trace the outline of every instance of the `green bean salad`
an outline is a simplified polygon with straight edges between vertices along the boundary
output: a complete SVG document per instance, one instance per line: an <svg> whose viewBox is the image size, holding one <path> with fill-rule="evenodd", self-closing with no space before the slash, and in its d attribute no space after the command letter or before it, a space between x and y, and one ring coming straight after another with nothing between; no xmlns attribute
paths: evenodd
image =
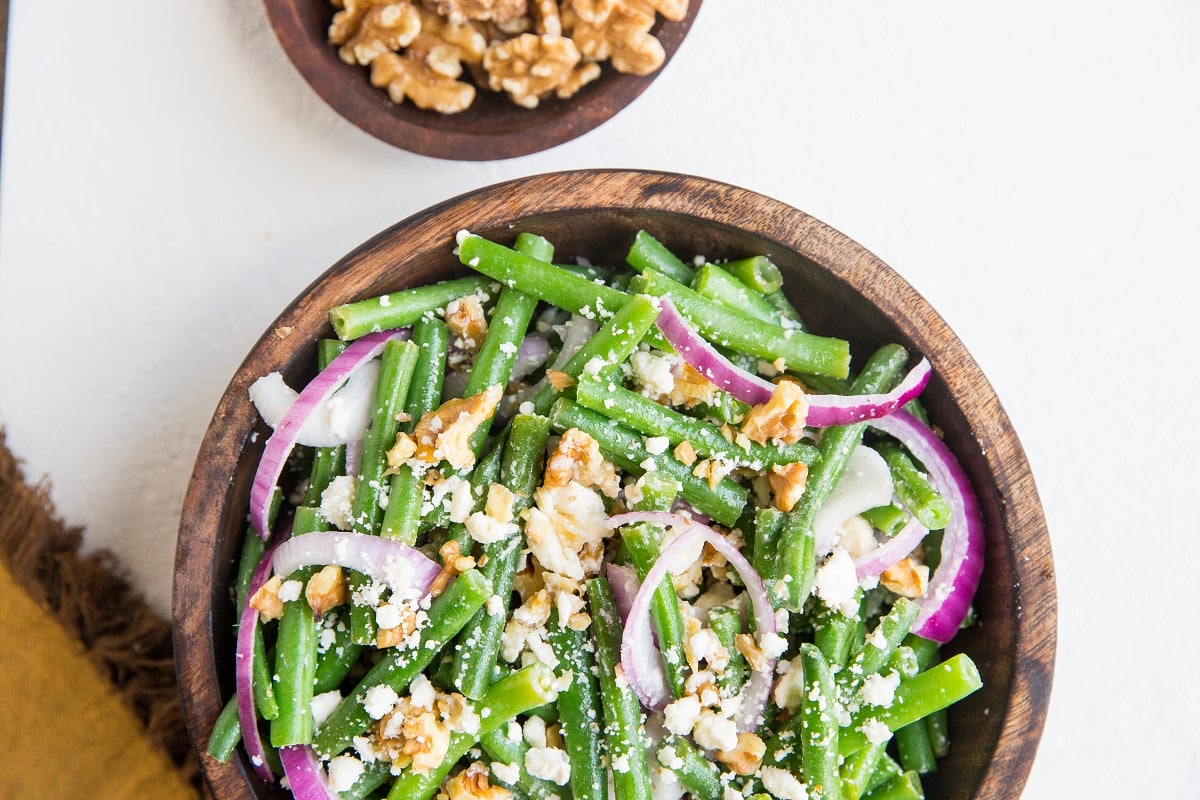
<svg viewBox="0 0 1200 800"><path fill-rule="evenodd" d="M685 262L644 230L633 237L625 265L593 265L578 254L556 260L552 242L529 232L518 235L511 247L462 231L454 244L470 276L353 302L329 311L336 338L319 342L317 376L296 392L276 373L256 380L249 396L270 429L256 473L236 587L236 691L214 723L207 754L226 762L240 746L258 780L281 783L299 798L647 800L651 798L845 800L923 797L921 779L949 749L946 708L982 686L977 668L966 655L940 656L940 649L968 621L984 558L979 503L962 469L927 420L919 398L933 371L928 361L889 344L853 366L847 341L811 333L783 291L780 270L761 254L713 264L701 257Z"/></svg>

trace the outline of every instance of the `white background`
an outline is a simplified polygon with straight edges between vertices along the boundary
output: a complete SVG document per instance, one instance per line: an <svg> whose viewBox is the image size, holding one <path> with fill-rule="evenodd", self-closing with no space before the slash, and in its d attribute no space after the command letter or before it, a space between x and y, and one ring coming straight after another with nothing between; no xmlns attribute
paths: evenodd
<svg viewBox="0 0 1200 800"><path fill-rule="evenodd" d="M417 157L374 140L325 107L288 63L254 0L14 2L11 14L0 198L0 423L31 479L49 476L58 508L69 522L87 526L86 545L111 547L158 609L167 611L177 515L196 448L219 394L247 349L285 304L333 261L376 231L432 203L510 177L576 167L643 167L700 174L773 195L830 223L882 256L938 308L987 372L1023 439L1042 495L1055 549L1060 608L1058 667L1048 726L1025 797L1200 797L1198 642L1193 619L1200 552L1196 327L1200 205L1200 5L1192 0L992 2L708 1L674 62L639 100L601 128L547 153L498 163L457 163Z"/></svg>

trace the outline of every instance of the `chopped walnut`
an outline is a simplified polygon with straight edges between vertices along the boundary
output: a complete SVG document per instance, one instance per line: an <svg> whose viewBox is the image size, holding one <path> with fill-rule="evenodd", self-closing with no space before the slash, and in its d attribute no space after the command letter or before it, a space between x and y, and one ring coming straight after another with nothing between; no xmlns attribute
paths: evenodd
<svg viewBox="0 0 1200 800"><path fill-rule="evenodd" d="M525 108L536 108L540 100L554 94L563 99L571 96L583 85L599 76L599 66L590 62L580 66L580 52L572 40L559 35L526 33L509 40L493 43L486 51L483 62L491 89L507 93L512 101Z"/></svg>
<svg viewBox="0 0 1200 800"><path fill-rule="evenodd" d="M489 767L478 760L455 775L442 787L449 800L507 800L512 797L512 793L504 787L491 785L489 781Z"/></svg>
<svg viewBox="0 0 1200 800"><path fill-rule="evenodd" d="M716 756L717 760L726 765L735 773L741 775L751 775L757 770L763 759L766 747L762 739L754 733L739 733L737 739L737 746L730 750L718 750Z"/></svg>
<svg viewBox="0 0 1200 800"><path fill-rule="evenodd" d="M795 462L790 464L773 466L768 476L768 481L773 494L775 507L781 511L790 512L803 494L806 484L808 472L808 466L802 462Z"/></svg>
<svg viewBox="0 0 1200 800"><path fill-rule="evenodd" d="M508 662L513 662L518 659L529 637L545 625L549 617L551 609L550 595L544 588L536 592L512 613L506 624L501 640L500 658Z"/></svg>
<svg viewBox="0 0 1200 800"><path fill-rule="evenodd" d="M692 466L696 462L698 455L693 445L688 440L684 440L674 449L673 453L676 459L687 466Z"/></svg>
<svg viewBox="0 0 1200 800"><path fill-rule="evenodd" d="M704 478L710 487L715 489L718 484L731 472L736 468L736 464L726 462L718 458L709 458L696 463L692 471L694 476Z"/></svg>
<svg viewBox="0 0 1200 800"><path fill-rule="evenodd" d="M536 20L535 32L539 34L548 34L558 36L562 35L563 31L558 0L534 0L533 5L534 16Z"/></svg>
<svg viewBox="0 0 1200 800"><path fill-rule="evenodd" d="M441 570L432 582L429 588L430 594L435 597L440 595L458 575L476 567L476 561L473 557L461 555L459 542L451 539L442 546L439 552L443 566Z"/></svg>
<svg viewBox="0 0 1200 800"><path fill-rule="evenodd" d="M587 488L598 487L607 497L615 498L619 490L619 483L614 465L601 455L598 443L588 433L572 427L566 431L546 462L543 484L544 488L555 489L565 487L572 479Z"/></svg>
<svg viewBox="0 0 1200 800"><path fill-rule="evenodd" d="M475 455L470 446L470 438L483 422L492 416L503 392L503 387L498 383L484 391L469 398L453 399L442 404L439 408L424 415L415 427L412 437L417 445L412 458L429 466L443 460L448 461L455 469L464 469L474 463ZM393 462L389 453L389 464Z"/></svg>
<svg viewBox="0 0 1200 800"><path fill-rule="evenodd" d="M525 532L531 551L543 568L577 580L583 579L587 573L580 557L586 546L602 542L613 533L606 525L607 514L600 496L575 481L570 481L565 486L557 488L541 487L535 494L536 505L522 513L526 521Z"/></svg>
<svg viewBox="0 0 1200 800"><path fill-rule="evenodd" d="M260 619L265 622L281 618L283 611L283 603L278 596L283 580L281 576L275 575L265 582L255 593L249 601L250 606L259 611Z"/></svg>
<svg viewBox="0 0 1200 800"><path fill-rule="evenodd" d="M658 69L665 62L665 51L662 45L650 32L656 20L654 7L644 0L586 0L563 0L563 26L570 34L584 57L596 61L611 59L614 68L620 72L638 75L646 75Z"/></svg>
<svg viewBox="0 0 1200 800"><path fill-rule="evenodd" d="M512 522L515 497L512 491L502 484L493 482L489 487L485 504L485 514L499 522Z"/></svg>
<svg viewBox="0 0 1200 800"><path fill-rule="evenodd" d="M440 75L418 59L389 52L376 57L371 64L371 84L379 88L386 88L392 102L399 104L407 97L419 108L437 111L444 114L458 113L468 108L474 99L476 89L470 84Z"/></svg>
<svg viewBox="0 0 1200 800"><path fill-rule="evenodd" d="M505 23L525 16L527 11L527 0L432 0L431 4L438 14L454 22L471 21Z"/></svg>
<svg viewBox="0 0 1200 800"><path fill-rule="evenodd" d="M450 743L450 729L442 724L435 713L416 706L411 702L411 698L404 698L391 712L380 719L374 728L375 739L374 746L378 754L395 765L409 768L417 774L427 775L442 763Z"/></svg>
<svg viewBox="0 0 1200 800"><path fill-rule="evenodd" d="M910 598L916 598L924 596L927 589L929 574L928 566L916 563L912 557L906 557L884 571L880 576L880 583L890 590L900 595Z"/></svg>
<svg viewBox="0 0 1200 800"><path fill-rule="evenodd" d="M387 628L379 627L376 633L376 647L382 649L392 647L404 643L418 628L418 618L416 613L406 605L398 605L399 612L398 617L398 624Z"/></svg>
<svg viewBox="0 0 1200 800"><path fill-rule="evenodd" d="M576 379L569 374L558 370L548 370L546 374L550 385L557 391L562 391L576 384Z"/></svg>
<svg viewBox="0 0 1200 800"><path fill-rule="evenodd" d="M331 44L340 45L339 54L342 60L351 64L368 65L381 55L409 45L421 30L421 20L417 8L406 0L391 2L387 0L345 0L343 9L335 14L328 33Z"/></svg>
<svg viewBox="0 0 1200 800"><path fill-rule="evenodd" d="M328 565L309 579L305 589L305 597L314 614L318 619L331 609L346 602L348 597L348 587L342 568L335 565Z"/></svg>
<svg viewBox="0 0 1200 800"><path fill-rule="evenodd" d="M482 304L478 297L472 294L452 301L445 308L445 321L448 329L457 339L457 344L466 350L475 351L481 345L488 330L488 325Z"/></svg>
<svg viewBox="0 0 1200 800"><path fill-rule="evenodd" d="M766 665L766 655L756 642L752 634L742 633L735 636L735 649L744 656L753 671L762 671Z"/></svg>
<svg viewBox="0 0 1200 800"><path fill-rule="evenodd" d="M786 444L794 444L803 436L808 410L808 404L802 388L797 382L784 380L777 383L770 399L765 403L754 406L743 421L741 431L752 440L764 445L769 441L777 441Z"/></svg>

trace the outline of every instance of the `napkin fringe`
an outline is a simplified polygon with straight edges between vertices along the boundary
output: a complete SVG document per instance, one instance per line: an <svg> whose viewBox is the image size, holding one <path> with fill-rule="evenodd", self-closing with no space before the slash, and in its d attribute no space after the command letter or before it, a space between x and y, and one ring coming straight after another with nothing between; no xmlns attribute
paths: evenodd
<svg viewBox="0 0 1200 800"><path fill-rule="evenodd" d="M108 549L81 555L82 528L65 525L55 512L46 478L31 486L25 482L18 460L7 450L5 431L0 427L0 555L16 581L33 600L49 610L66 631L80 641L87 655L142 724L151 743L161 748L179 768L184 779L201 789L198 763L185 730L176 680L170 624L156 614L125 578L116 557Z"/></svg>

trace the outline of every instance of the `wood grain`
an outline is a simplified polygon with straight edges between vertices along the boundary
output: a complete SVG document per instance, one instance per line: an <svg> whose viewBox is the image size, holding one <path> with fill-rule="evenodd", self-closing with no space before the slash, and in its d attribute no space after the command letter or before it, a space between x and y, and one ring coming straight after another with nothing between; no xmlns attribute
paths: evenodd
<svg viewBox="0 0 1200 800"><path fill-rule="evenodd" d="M559 256L587 255L596 263L620 263L634 232L644 227L683 257L698 253L716 259L766 253L782 268L790 291L814 331L849 338L859 362L881 343L899 342L929 357L936 375L923 396L930 414L961 461L979 495L987 530L987 560L976 604L980 624L960 634L953 646L970 654L981 669L986 687L951 712L952 752L927 783L930 797L999 800L1016 796L1028 775L1043 727L1050 692L1056 645L1056 598L1050 542L1036 487L1019 441L993 389L961 341L931 306L903 279L862 246L802 212L756 193L695 177L638 171L582 171L537 176L472 192L422 212L377 235L333 266L292 303L255 345L224 393L200 450L183 509L176 563L174 608L180 680L189 731L201 748L223 699L232 692L232 615L227 592L243 533L250 485L263 437L245 389L257 376L279 369L295 385L312 374L316 339L332 335L325 312L338 303L424 283L463 271L451 252L455 232L463 228L507 242L521 229L540 233L555 242ZM273 796L238 759L225 766L204 758L204 770L218 800ZM283 339L275 329L292 329Z"/></svg>
<svg viewBox="0 0 1200 800"><path fill-rule="evenodd" d="M550 97L533 110L518 107L502 94L481 89L471 107L459 114L445 115L419 109L409 103L393 104L385 92L370 85L367 68L341 62L337 48L327 42L327 31L336 8L327 0L264 0L271 24L288 57L317 94L344 118L382 141L422 155L465 161L505 159L542 151L575 138L601 125L637 98L666 67L690 29L703 0L691 0L686 18L676 23L660 18L653 31L666 51L666 61L661 69L647 76L622 75L604 63L601 77L565 101Z"/></svg>

